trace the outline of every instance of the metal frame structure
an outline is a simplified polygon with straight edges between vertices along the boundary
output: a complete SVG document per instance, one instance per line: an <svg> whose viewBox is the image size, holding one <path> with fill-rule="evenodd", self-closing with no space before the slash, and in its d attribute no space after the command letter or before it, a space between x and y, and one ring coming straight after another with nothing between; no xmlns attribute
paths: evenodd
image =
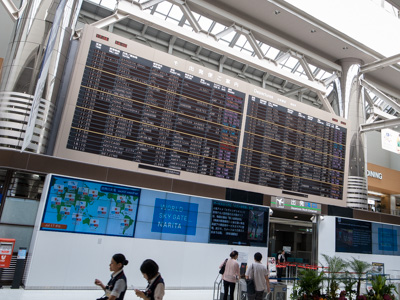
<svg viewBox="0 0 400 300"><path fill-rule="evenodd" d="M318 107L331 113L338 112L333 109L338 98L330 93L332 82L341 75L341 66L302 47L268 30L210 4L204 1L200 2L191 0L117 0L114 12L85 0L80 13L80 23L89 23L93 26L113 31L124 32L128 36L146 43L158 44L165 48L168 53L186 55L192 60L215 67L221 72L227 72L250 82L275 91L281 94ZM381 90L372 83L360 78L360 83L366 92L366 107L367 123L362 126L362 132L381 129L383 125L395 128L396 121L386 122L380 122L387 120L398 119L400 106L399 102L400 96L391 96ZM155 16L158 6L167 3L180 8L181 15L176 25L167 22ZM360 75L383 68L392 66L400 61L400 54L360 66ZM216 33L211 32L210 28L202 28L197 16L200 11L213 12L207 15L213 23L223 25L224 29ZM12 0L0 0L12 19L17 20L24 9L27 1L23 1L20 10L15 6ZM236 43L241 37L245 38L252 55L245 56L234 48ZM262 45L273 45L280 53L271 59L263 50ZM316 75L322 70L328 72L326 78L318 79ZM294 68L288 68L284 66L290 59L296 61ZM228 35L234 37L227 43L221 43ZM74 33L77 39L80 35L80 28ZM163 39L158 36L160 31L164 34ZM133 21L135 26L131 27ZM371 98L368 93L373 94Z"/></svg>

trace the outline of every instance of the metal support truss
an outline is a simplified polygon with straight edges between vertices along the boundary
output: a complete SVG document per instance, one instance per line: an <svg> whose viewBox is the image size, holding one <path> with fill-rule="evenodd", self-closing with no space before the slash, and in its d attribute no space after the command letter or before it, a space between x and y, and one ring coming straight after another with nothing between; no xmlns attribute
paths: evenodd
<svg viewBox="0 0 400 300"><path fill-rule="evenodd" d="M23 1L23 2L20 9L18 9L15 5L12 0L0 0L10 17L15 21L18 20L26 6L27 2L27 0Z"/></svg>
<svg viewBox="0 0 400 300"><path fill-rule="evenodd" d="M361 85L372 92L376 95L388 105L392 107L396 112L400 112L400 106L398 103L382 92L377 88L368 82L364 79L361 79L360 82Z"/></svg>
<svg viewBox="0 0 400 300"><path fill-rule="evenodd" d="M335 112L332 107L328 99L326 98L324 94L318 91L317 90L317 94L319 98L322 103L322 107L327 111L333 114L335 114Z"/></svg>
<svg viewBox="0 0 400 300"><path fill-rule="evenodd" d="M368 124L364 124L360 125L360 130L361 132L365 132L379 130L387 128L394 128L400 126L400 118L397 118L393 119L378 121L373 122L375 123Z"/></svg>
<svg viewBox="0 0 400 300"><path fill-rule="evenodd" d="M91 24L98 28L103 28L126 18L130 18L139 22L143 23L144 26L149 26L197 45L201 48L206 48L217 53L225 57L230 57L235 60L246 65L254 67L272 76L277 76L285 81L293 83L303 88L310 89L318 94L324 109L333 112L333 110L325 96L326 92L326 87L322 81L316 80L310 69L306 59L307 55L312 55L314 60L321 61L322 65L328 66L335 71L340 71L340 66L316 56L304 50L307 54L301 52L301 48L289 41L285 41L276 35L243 20L237 16L230 18L229 12L221 11L217 7L202 2L201 5L207 5L206 9L210 9L226 18L236 22L221 32L215 35L203 29L194 17L190 7L193 2L186 0L150 0L140 4L129 0L120 0L113 15ZM264 36L268 39L275 38L279 39L280 44L287 43L293 51L287 53L284 57L280 57L280 59L288 58L295 54L306 73L308 79L297 74L284 70L279 66L278 61L274 61L264 56L258 40L254 36ZM182 11L183 17L187 19L193 29L193 32L183 30L177 26L164 21L149 13L144 11L154 7L163 1L167 1L179 7ZM217 41L231 32L235 32L239 34L244 35L254 51L256 57L245 57L239 52ZM169 51L171 52L175 41L171 39L169 45ZM220 70L224 67L220 65Z"/></svg>
<svg viewBox="0 0 400 300"><path fill-rule="evenodd" d="M360 71L361 73L365 73L377 70L400 62L400 54L398 54L393 56L378 60L372 63L366 64L360 67Z"/></svg>

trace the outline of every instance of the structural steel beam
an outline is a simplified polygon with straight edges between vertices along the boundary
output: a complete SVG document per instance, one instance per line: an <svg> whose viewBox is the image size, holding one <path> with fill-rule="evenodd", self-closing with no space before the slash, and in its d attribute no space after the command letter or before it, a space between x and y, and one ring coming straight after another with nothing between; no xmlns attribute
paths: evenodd
<svg viewBox="0 0 400 300"><path fill-rule="evenodd" d="M322 103L322 105L326 111L331 112L329 113L335 114L335 112L332 107L329 101L325 96L324 94L318 91L317 90L317 94Z"/></svg>
<svg viewBox="0 0 400 300"><path fill-rule="evenodd" d="M21 8L19 9L16 7L12 0L1 0L1 2L9 15L14 21L17 20L18 20L26 6L27 2L28 1L23 1Z"/></svg>
<svg viewBox="0 0 400 300"><path fill-rule="evenodd" d="M200 46L225 56L229 57L241 63L250 65L260 70L300 86L308 88L316 92L320 92L322 95L326 93L326 89L323 83L309 80L298 75L282 69L276 62L265 59L260 60L258 57L243 56L240 52L218 42L217 39L231 32L236 30L239 26L234 25L221 32L216 36L210 33L206 33L202 30L198 33L184 30L176 25L167 22L142 10L140 5L136 2L125 0L121 0L118 4L117 11L111 16L93 23L95 27L102 28L126 18L130 18L139 22L145 26L149 26ZM155 0L151 2L154 5L158 1ZM150 0L144 4L150 4ZM171 0L171 2L180 0ZM327 109L332 112L332 109Z"/></svg>
<svg viewBox="0 0 400 300"><path fill-rule="evenodd" d="M179 6L182 12L191 25L191 26L196 33L200 32L201 31L201 27L193 15L190 9L187 7L186 2L174 0L175 1L169 1Z"/></svg>
<svg viewBox="0 0 400 300"><path fill-rule="evenodd" d="M141 4L139 4L142 10L144 10L160 3L166 0L150 0L148 1L147 1Z"/></svg>
<svg viewBox="0 0 400 300"><path fill-rule="evenodd" d="M363 65L360 67L360 71L361 73L365 73L377 70L397 63L400 62L400 54L398 54L393 56L378 60L372 63L367 64Z"/></svg>
<svg viewBox="0 0 400 300"><path fill-rule="evenodd" d="M366 132L370 131L379 130L387 128L393 128L399 126L400 126L400 118L395 118L397 119L393 119L378 121L373 122L375 123L367 124L361 124L360 127L360 131L362 132Z"/></svg>
<svg viewBox="0 0 400 300"><path fill-rule="evenodd" d="M363 79L361 79L360 82L361 85L365 88L371 91L381 99L388 105L392 107L395 111L400 112L400 105L395 101L382 92L377 88Z"/></svg>

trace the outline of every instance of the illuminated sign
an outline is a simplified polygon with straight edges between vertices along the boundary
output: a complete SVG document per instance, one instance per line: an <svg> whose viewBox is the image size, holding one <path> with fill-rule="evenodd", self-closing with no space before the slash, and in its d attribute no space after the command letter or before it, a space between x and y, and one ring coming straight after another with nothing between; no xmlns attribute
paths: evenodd
<svg viewBox="0 0 400 300"><path fill-rule="evenodd" d="M271 199L271 207L274 208L304 212L314 214L321 214L321 205L319 204L301 200L291 199L280 197L272 196Z"/></svg>

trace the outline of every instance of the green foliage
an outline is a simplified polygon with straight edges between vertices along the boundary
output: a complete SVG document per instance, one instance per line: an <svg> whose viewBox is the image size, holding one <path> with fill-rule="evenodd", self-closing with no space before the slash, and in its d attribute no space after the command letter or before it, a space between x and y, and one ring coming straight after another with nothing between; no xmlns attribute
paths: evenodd
<svg viewBox="0 0 400 300"><path fill-rule="evenodd" d="M368 271L370 270L371 266L369 263L359 260L353 257L352 260L348 261L350 269L356 274L357 278L357 290L356 295L358 296L360 295L361 279L363 275L364 274Z"/></svg>
<svg viewBox="0 0 400 300"><path fill-rule="evenodd" d="M313 299L317 296L319 296L322 282L324 279L324 272L318 273L317 271L309 269L299 270L298 274L299 278L298 282L293 287L293 292L291 296L291 300L297 299L301 299L305 300L309 299Z"/></svg>
<svg viewBox="0 0 400 300"><path fill-rule="evenodd" d="M344 271L347 267L348 263L340 257L336 256L331 257L325 254L322 254L328 266L329 270L329 274L327 278L327 284L328 282L327 291L327 296L331 299L336 299L337 295L335 294L339 287L339 273Z"/></svg>
<svg viewBox="0 0 400 300"><path fill-rule="evenodd" d="M372 289L369 293L367 298L371 300L380 300L387 299L387 300L391 299L395 299L394 294L393 292L397 293L397 291L394 284L390 283L391 284L386 284L386 277L385 277L381 275L376 275L378 276L373 276L371 280L372 288Z"/></svg>
<svg viewBox="0 0 400 300"><path fill-rule="evenodd" d="M352 299L352 295L355 294L356 294L356 290L353 289L354 284L357 283L358 279L359 278L355 278L349 271L345 271L345 273L343 277L341 278L341 282L343 283L345 287L346 295L349 298L347 299Z"/></svg>

